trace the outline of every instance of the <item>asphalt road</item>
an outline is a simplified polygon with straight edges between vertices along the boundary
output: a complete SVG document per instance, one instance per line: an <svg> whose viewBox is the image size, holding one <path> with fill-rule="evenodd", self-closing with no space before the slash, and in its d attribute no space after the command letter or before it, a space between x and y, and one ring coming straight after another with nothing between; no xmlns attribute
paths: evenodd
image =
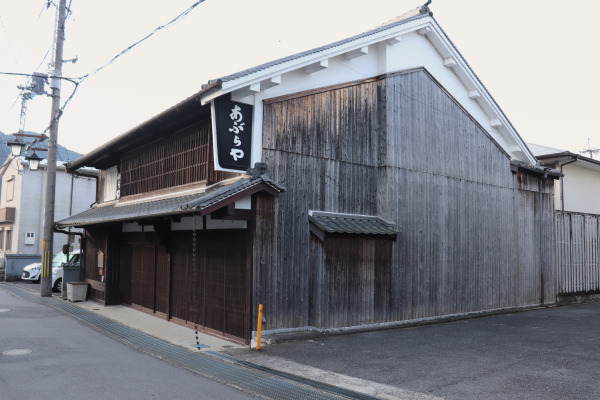
<svg viewBox="0 0 600 400"><path fill-rule="evenodd" d="M451 400L508 399L572 400L600 399L600 302L569 306L546 308L529 311L412 328L397 329L262 346L261 352L244 349L226 351L232 356L267 366L282 365L275 363L282 360L359 379L365 384L372 382L416 393L422 393ZM51 334L13 332L6 335L6 321L22 319L0 312L0 353L6 348L32 348L31 342L47 343L31 354L41 353L44 360L53 358L52 353L62 346L68 351L57 365L57 373L44 367L49 361L30 367L47 381L58 381L58 376L74 374L81 390L93 393L97 389L90 377L104 365L121 365L121 355L99 357L88 355L82 368L68 368L69 354L89 351L86 344L73 342L47 327L57 325L60 333L64 323L78 326L80 336L86 327L61 314L48 316L55 311L43 306L24 302L23 308L42 307L37 313L26 314L20 323L28 329L28 319L40 316L42 322L36 323L37 329L44 329ZM129 379L136 380L132 387L146 389L142 383L147 375L150 386L157 385L159 395L165 379L161 373L149 376L146 372L130 377L128 369L147 365L145 359L162 362L132 350L90 330L94 351L101 351L95 343L100 342L109 347L116 347L118 353L128 352L142 358L118 373L115 383L125 388ZM33 375L28 364L13 374L14 368L6 369L7 357L0 355L0 388L29 386L23 377ZM137 389L121 398L154 398L148 395L152 390L138 394ZM101 369L97 374L101 382L113 379L114 375ZM231 398L228 393L222 396L218 392L205 398ZM204 379L181 369L183 375L190 374L194 382ZM40 398L30 393L15 400ZM179 397L169 389L166 398L187 398ZM5 307L4 295L0 290L0 308ZM18 283L30 289L36 286L26 282ZM7 345L6 340L16 334L17 338ZM44 323L47 318L61 322ZM209 379L210 386L220 387ZM85 348L73 347L74 343Z"/></svg>
<svg viewBox="0 0 600 400"><path fill-rule="evenodd" d="M244 349L227 351L230 355L259 363L271 363L273 357L365 380L449 399L466 400L494 399L595 400L600 399L600 302L579 305L550 308L413 328L398 329L268 345L257 352Z"/></svg>
<svg viewBox="0 0 600 400"><path fill-rule="evenodd" d="M30 400L56 398L84 400L113 399L256 399L256 397L198 375L179 367L132 349L92 329L72 318L49 307L15 297L0 289L0 398L8 400Z"/></svg>

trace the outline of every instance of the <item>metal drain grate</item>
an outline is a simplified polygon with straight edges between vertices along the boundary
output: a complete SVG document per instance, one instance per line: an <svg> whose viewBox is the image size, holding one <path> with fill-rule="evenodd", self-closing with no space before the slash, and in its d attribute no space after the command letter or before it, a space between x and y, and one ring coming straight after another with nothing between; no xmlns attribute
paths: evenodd
<svg viewBox="0 0 600 400"><path fill-rule="evenodd" d="M114 338L134 348L202 375L225 384L236 387L244 391L265 397L284 400L306 399L323 400L349 399L376 400L375 397L333 386L313 381L212 352L201 353L184 349L141 332L79 307L71 303L51 297L41 297L17 286L2 284L1 287L22 298L38 303L45 304L62 311L82 321L94 329Z"/></svg>

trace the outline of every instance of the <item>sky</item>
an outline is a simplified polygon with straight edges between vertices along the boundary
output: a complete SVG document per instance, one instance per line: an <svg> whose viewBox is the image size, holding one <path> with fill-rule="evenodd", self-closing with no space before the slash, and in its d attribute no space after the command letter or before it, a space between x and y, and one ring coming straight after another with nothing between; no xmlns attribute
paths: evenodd
<svg viewBox="0 0 600 400"><path fill-rule="evenodd" d="M269 61L362 33L423 4L424 0L370 0L366 2L342 0L206 0L176 24L163 29L82 82L59 121L58 143L74 151L86 153L158 114L197 92L210 80ZM502 109L517 131L526 142L577 152L588 147L600 148L600 135L598 125L600 82L596 41L600 38L600 2L589 0L571 2L555 0L434 0L430 7L434 16ZM88 74L103 65L119 53L186 10L195 0L107 0L92 2L88 0L67 0L71 10L65 29L64 59L79 59L63 65L63 77L78 77ZM52 55L55 14L54 6L46 7L47 0L0 0L0 132L9 133L18 132L21 103L17 86L26 84L26 77L1 74L47 72ZM25 130L40 132L47 128L50 119L51 98L42 95L29 100ZM61 93L62 103L72 94L74 85L63 80Z"/></svg>

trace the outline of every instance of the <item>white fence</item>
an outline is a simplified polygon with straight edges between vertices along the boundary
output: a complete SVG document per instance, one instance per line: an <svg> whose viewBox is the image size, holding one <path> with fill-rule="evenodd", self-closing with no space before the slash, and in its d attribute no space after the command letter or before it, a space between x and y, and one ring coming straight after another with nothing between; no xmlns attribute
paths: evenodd
<svg viewBox="0 0 600 400"><path fill-rule="evenodd" d="M567 294L600 293L600 262L599 257L600 215L556 211L555 216L556 254L558 289L558 294Z"/></svg>

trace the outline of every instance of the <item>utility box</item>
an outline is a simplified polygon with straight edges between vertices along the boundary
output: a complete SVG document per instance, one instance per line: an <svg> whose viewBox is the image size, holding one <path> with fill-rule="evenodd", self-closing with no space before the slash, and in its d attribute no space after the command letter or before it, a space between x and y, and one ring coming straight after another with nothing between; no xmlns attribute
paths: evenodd
<svg viewBox="0 0 600 400"><path fill-rule="evenodd" d="M26 245L34 245L35 243L35 232L26 232L24 243Z"/></svg>

